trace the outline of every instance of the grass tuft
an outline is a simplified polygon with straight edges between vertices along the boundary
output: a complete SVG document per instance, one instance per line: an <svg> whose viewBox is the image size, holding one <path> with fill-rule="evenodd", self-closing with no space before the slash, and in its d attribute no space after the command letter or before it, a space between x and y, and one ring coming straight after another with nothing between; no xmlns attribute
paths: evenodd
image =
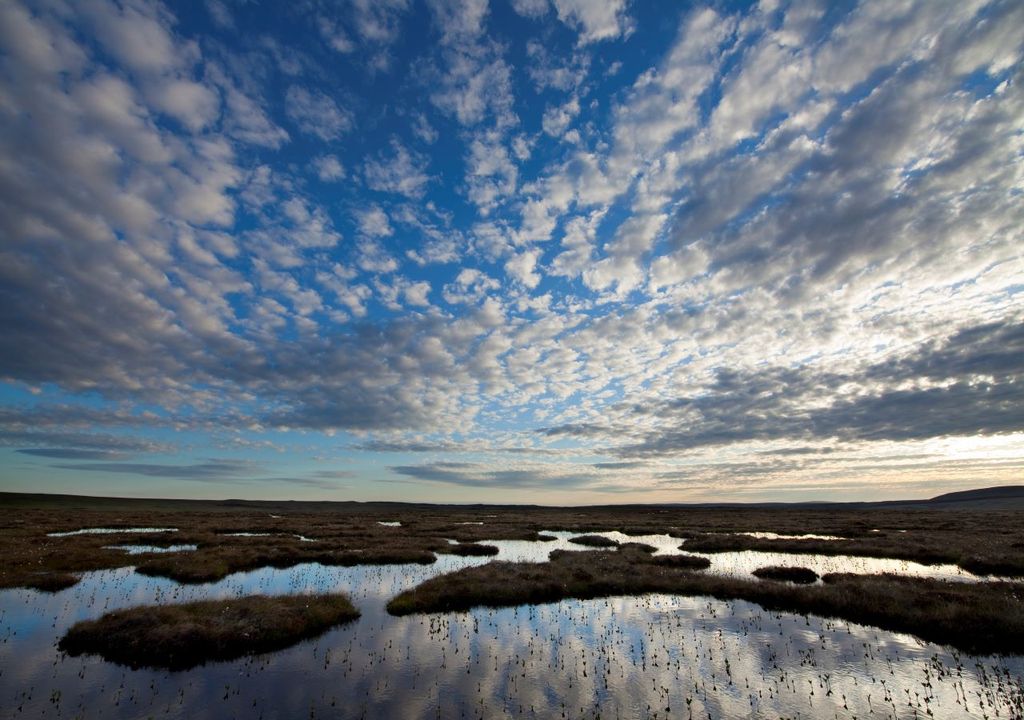
<svg viewBox="0 0 1024 720"><path fill-rule="evenodd" d="M599 535L584 535L575 537L569 539L569 542L582 546L603 548L610 547L614 547L619 545L618 541Z"/></svg>
<svg viewBox="0 0 1024 720"><path fill-rule="evenodd" d="M461 543L456 545L452 545L448 551L451 554L462 556L493 556L498 554L499 550L496 546L483 544L469 543Z"/></svg>
<svg viewBox="0 0 1024 720"><path fill-rule="evenodd" d="M710 567L711 561L707 558L701 556L691 555L665 555L651 558L651 563L659 566L693 570L702 570Z"/></svg>
<svg viewBox="0 0 1024 720"><path fill-rule="evenodd" d="M756 569L753 571L753 575L764 580L783 581L799 584L812 584L818 581L819 577L817 573L808 568L798 567L769 566Z"/></svg>

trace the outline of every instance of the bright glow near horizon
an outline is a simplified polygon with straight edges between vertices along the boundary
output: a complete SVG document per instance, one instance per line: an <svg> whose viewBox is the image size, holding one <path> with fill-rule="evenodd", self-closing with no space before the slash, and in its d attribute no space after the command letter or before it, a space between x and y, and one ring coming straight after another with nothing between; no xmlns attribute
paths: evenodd
<svg viewBox="0 0 1024 720"><path fill-rule="evenodd" d="M15 2L0 11L0 490L167 497L559 503L893 499L1020 481L1024 475L1024 91L1024 5L1014 2L674 3L615 0L387 0L256 5L232 0L166 5L146 0Z"/></svg>

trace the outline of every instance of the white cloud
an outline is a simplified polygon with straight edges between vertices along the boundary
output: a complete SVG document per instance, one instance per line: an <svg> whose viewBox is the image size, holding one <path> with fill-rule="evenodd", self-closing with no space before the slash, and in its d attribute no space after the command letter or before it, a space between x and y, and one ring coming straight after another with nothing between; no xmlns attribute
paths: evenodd
<svg viewBox="0 0 1024 720"><path fill-rule="evenodd" d="M230 10L227 5L223 0L206 0L205 5L207 10L215 24L221 28L230 29L234 28L234 20Z"/></svg>
<svg viewBox="0 0 1024 720"><path fill-rule="evenodd" d="M106 49L130 69L144 73L151 72L162 73L176 68L195 54L194 48L175 43L170 34L171 17L160 7L137 2L119 7L112 3L96 2L87 4L83 7L93 23L97 34Z"/></svg>
<svg viewBox="0 0 1024 720"><path fill-rule="evenodd" d="M264 111L258 102L231 84L224 87L227 115L225 122L225 130L234 138L253 145L271 148L279 148L290 139L287 131L275 124Z"/></svg>
<svg viewBox="0 0 1024 720"><path fill-rule="evenodd" d="M428 144L432 144L437 141L439 134L438 132L423 113L416 114L413 124L412 131L415 136L422 141Z"/></svg>
<svg viewBox="0 0 1024 720"><path fill-rule="evenodd" d="M488 13L488 0L428 0L428 5L432 13L435 25L442 35L441 40L443 44L463 43L476 39L483 32L485 20Z"/></svg>
<svg viewBox="0 0 1024 720"><path fill-rule="evenodd" d="M460 124L467 126L477 125L490 115L501 127L512 125L518 120L512 110L511 68L501 57L488 61L469 54L454 52L449 54L447 73L442 82L442 87L432 95L433 102L442 111L455 117Z"/></svg>
<svg viewBox="0 0 1024 720"><path fill-rule="evenodd" d="M373 238L385 237L391 235L394 231L389 222L388 216L379 206L373 205L367 208L358 210L354 213L359 227L359 231L364 235Z"/></svg>
<svg viewBox="0 0 1024 720"><path fill-rule="evenodd" d="M550 5L549 0L511 0L512 6L515 12L525 17L536 18L542 17L548 12Z"/></svg>
<svg viewBox="0 0 1024 720"><path fill-rule="evenodd" d="M344 168L338 158L332 154L316 157L312 163L319 179L324 182L332 182L344 178L345 174Z"/></svg>
<svg viewBox="0 0 1024 720"><path fill-rule="evenodd" d="M308 89L300 86L290 86L285 97L287 115L303 132L318 137L322 140L329 141L337 138L351 129L354 122L352 114L348 111L339 107L335 101L321 91Z"/></svg>
<svg viewBox="0 0 1024 720"><path fill-rule="evenodd" d="M391 142L391 152L379 155L376 159L368 160L364 166L364 176L369 187L378 191L403 195L412 198L421 198L431 178L425 173L428 161L424 156L409 150L397 140Z"/></svg>
<svg viewBox="0 0 1024 720"><path fill-rule="evenodd" d="M356 45L345 31L329 18L325 17L320 17L317 21L318 28L323 39L332 50L344 54L352 53L356 49Z"/></svg>
<svg viewBox="0 0 1024 720"><path fill-rule="evenodd" d="M431 290L430 282L421 281L411 283L403 289L403 294L406 300L407 304L415 306L425 307L430 305L428 297Z"/></svg>
<svg viewBox="0 0 1024 720"><path fill-rule="evenodd" d="M550 107L546 109L542 119L542 126L545 133L553 137L558 137L563 136L568 128L579 113L580 109L578 99L574 97L560 106Z"/></svg>
<svg viewBox="0 0 1024 720"><path fill-rule="evenodd" d="M478 208L483 215L487 215L493 208L515 192L517 184L518 169L504 146L500 135L496 133L478 135L470 144L468 157L466 161L466 178L469 198Z"/></svg>
<svg viewBox="0 0 1024 720"><path fill-rule="evenodd" d="M396 39L399 31L399 23L409 6L408 0L349 0L346 4L352 11L351 18L356 31L363 41L372 43L385 44L392 42Z"/></svg>
<svg viewBox="0 0 1024 720"><path fill-rule="evenodd" d="M190 131L195 132L201 130L215 122L219 115L220 103L218 95L205 85L187 80L177 79L166 82L155 88L151 94L152 102L164 112L174 117L184 124Z"/></svg>
<svg viewBox="0 0 1024 720"><path fill-rule="evenodd" d="M357 263L359 268L369 273L392 273L398 269L398 263L378 241L364 237L359 243L358 248Z"/></svg>
<svg viewBox="0 0 1024 720"><path fill-rule="evenodd" d="M479 270L472 268L464 268L459 273L454 281L446 285L443 290L443 298L450 304L472 304L477 303L489 294L500 289L500 282Z"/></svg>
<svg viewBox="0 0 1024 720"><path fill-rule="evenodd" d="M579 30L579 39L581 44L612 39L629 34L632 30L632 21L626 10L627 0L553 0L559 20Z"/></svg>
<svg viewBox="0 0 1024 720"><path fill-rule="evenodd" d="M587 76L591 63L591 55L580 49L575 50L569 58L557 55L549 50L540 40L529 40L526 47L527 55L530 61L527 71L537 91L541 92L548 88L552 88L566 92L577 90Z"/></svg>
<svg viewBox="0 0 1024 720"><path fill-rule="evenodd" d="M512 277L528 288L533 290L539 283L542 277L535 271L540 254L538 249L523 251L512 256L504 265L505 271Z"/></svg>

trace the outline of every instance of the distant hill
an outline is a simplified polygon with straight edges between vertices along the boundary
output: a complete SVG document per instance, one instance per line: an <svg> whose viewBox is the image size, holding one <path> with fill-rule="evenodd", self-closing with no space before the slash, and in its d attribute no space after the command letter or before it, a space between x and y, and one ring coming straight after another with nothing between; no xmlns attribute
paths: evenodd
<svg viewBox="0 0 1024 720"><path fill-rule="evenodd" d="M452 505L421 503L334 501L269 501L234 499L216 500L116 498L78 495L0 492L0 508L40 508L130 510L163 510L234 511L257 510L299 512L342 511L355 514L417 509L457 508L461 511L482 510L511 512L528 509L538 511L559 509L553 506L468 504ZM927 499L868 502L730 503L695 503L635 504L586 506L593 510L656 509L686 508L787 509L803 508L828 509L867 509L872 508L938 510L1024 510L1024 484L983 488L948 493Z"/></svg>
<svg viewBox="0 0 1024 720"><path fill-rule="evenodd" d="M934 497L927 501L928 506L944 507L953 506L968 508L1017 509L1024 509L1024 485L1010 485L968 490L948 493Z"/></svg>

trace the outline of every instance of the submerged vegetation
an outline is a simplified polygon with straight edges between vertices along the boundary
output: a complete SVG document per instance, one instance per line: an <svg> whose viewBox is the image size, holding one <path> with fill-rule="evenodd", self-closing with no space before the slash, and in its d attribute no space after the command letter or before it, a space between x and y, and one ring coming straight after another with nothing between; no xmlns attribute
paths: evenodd
<svg viewBox="0 0 1024 720"><path fill-rule="evenodd" d="M246 655L278 650L319 634L334 626L356 619L360 614L346 596L338 594L272 597L255 596L181 604L137 607L111 612L96 620L86 621L74 625L60 641L59 648L70 655L97 654L108 660L133 667L153 667L177 670L187 669L210 661L229 660Z"/></svg>

